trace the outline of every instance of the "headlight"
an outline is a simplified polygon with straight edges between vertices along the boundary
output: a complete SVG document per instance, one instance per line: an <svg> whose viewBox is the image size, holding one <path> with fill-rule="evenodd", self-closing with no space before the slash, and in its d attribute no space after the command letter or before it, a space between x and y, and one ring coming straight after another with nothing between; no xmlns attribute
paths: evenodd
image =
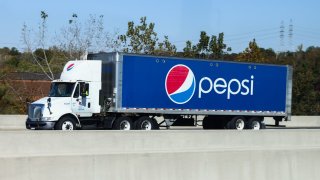
<svg viewBox="0 0 320 180"><path fill-rule="evenodd" d="M44 121L51 121L52 119L52 117L42 117L41 120Z"/></svg>

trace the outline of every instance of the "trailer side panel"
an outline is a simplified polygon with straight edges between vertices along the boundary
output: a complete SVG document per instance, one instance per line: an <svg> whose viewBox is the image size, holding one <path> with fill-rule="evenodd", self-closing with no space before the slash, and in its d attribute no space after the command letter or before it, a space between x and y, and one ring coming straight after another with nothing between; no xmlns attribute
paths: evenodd
<svg viewBox="0 0 320 180"><path fill-rule="evenodd" d="M172 58L131 55L124 54L121 58L122 60L122 88L121 109L133 109L172 110L186 110L209 111L218 112L222 111L243 112L259 112L275 114L285 114L287 109L288 67L286 66L243 63L223 61L208 61Z"/></svg>

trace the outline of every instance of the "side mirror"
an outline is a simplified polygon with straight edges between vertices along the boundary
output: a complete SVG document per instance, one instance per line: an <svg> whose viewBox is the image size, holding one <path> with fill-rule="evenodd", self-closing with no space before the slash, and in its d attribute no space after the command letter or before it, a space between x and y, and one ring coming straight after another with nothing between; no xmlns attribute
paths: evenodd
<svg viewBox="0 0 320 180"><path fill-rule="evenodd" d="M51 114L52 114L51 109L51 98L48 98L47 101L48 109L50 113Z"/></svg>

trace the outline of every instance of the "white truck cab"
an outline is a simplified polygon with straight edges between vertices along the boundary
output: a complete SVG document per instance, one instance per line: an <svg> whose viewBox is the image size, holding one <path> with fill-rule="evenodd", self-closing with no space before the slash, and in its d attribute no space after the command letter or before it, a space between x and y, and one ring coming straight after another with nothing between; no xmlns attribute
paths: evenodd
<svg viewBox="0 0 320 180"><path fill-rule="evenodd" d="M100 113L99 96L99 92L101 88L101 61L97 60L82 60L80 61L69 61L65 66L61 75L60 79L52 81L51 87L48 96L40 99L30 104L28 111L28 117L26 123L26 127L29 129L57 129L64 130L80 128L81 126L79 119L81 117L90 117L95 113Z"/></svg>

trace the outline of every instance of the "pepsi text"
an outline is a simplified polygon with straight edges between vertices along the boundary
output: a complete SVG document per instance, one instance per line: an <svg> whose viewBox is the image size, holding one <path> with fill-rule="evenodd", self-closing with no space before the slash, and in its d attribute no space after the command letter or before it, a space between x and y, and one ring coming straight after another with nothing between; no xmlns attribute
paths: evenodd
<svg viewBox="0 0 320 180"><path fill-rule="evenodd" d="M236 79L231 79L231 80L227 82L224 78L218 78L213 81L213 80L208 77L204 77L200 79L199 84L198 98L202 98L204 93L205 94L210 93L213 89L215 93L220 94L227 94L227 99L231 99L231 95L238 95L239 93L242 95L253 95L254 93L254 77L252 74L249 81L249 79L243 79L240 83L240 80ZM210 86L206 89L203 88L203 84L204 82L208 82Z"/></svg>

